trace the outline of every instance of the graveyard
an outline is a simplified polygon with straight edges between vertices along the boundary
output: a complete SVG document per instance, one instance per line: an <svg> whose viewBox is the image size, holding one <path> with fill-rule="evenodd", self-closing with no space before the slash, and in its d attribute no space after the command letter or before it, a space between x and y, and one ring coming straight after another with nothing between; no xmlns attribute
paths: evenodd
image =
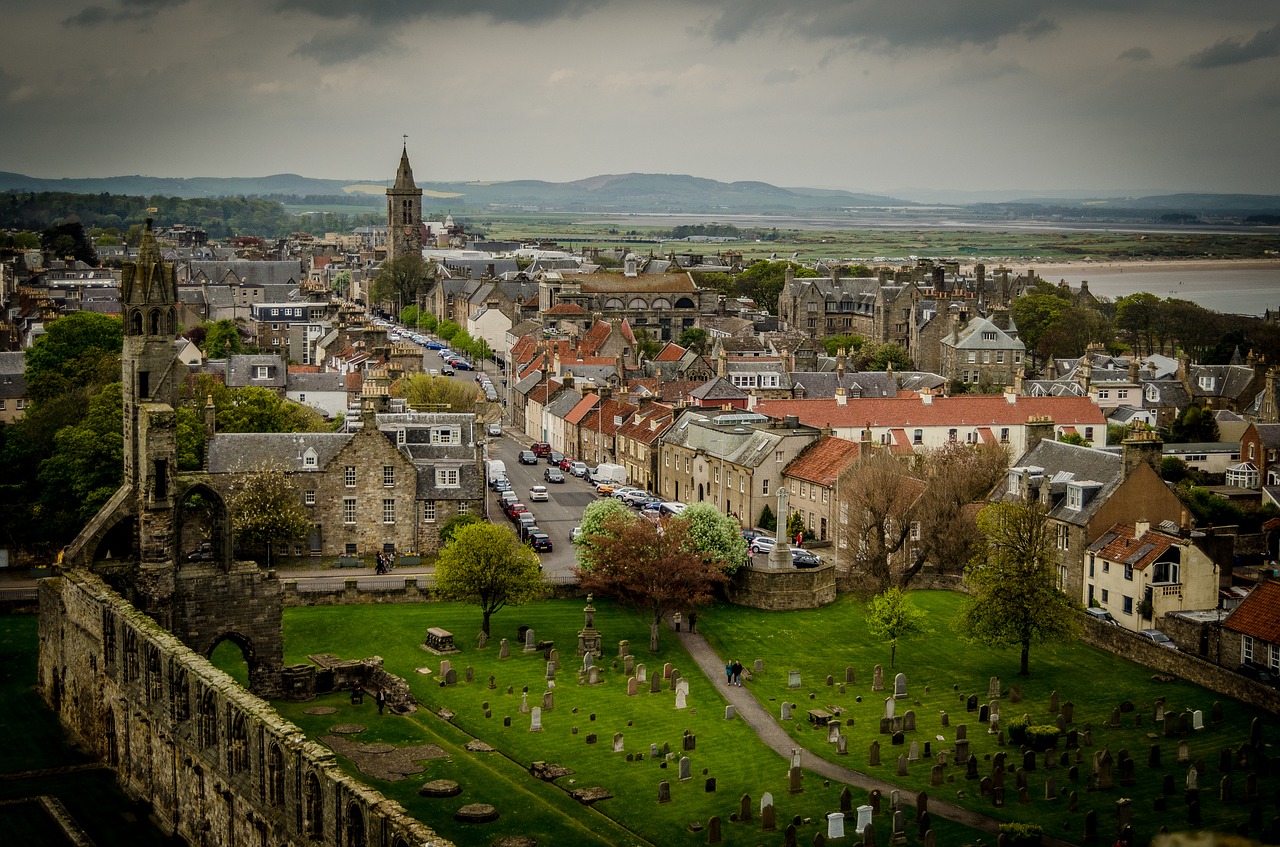
<svg viewBox="0 0 1280 847"><path fill-rule="evenodd" d="M1160 827L1248 832L1255 839L1274 824L1277 791L1268 736L1253 744L1268 715L1075 642L1032 649L1030 678L1017 678L1017 653L967 644L950 627L960 598L944 592L916 592L913 599L930 614L932 634L898 644L896 668L888 667L889 647L868 636L858 601L847 598L819 611L769 613L721 604L700 615L698 630L725 661L737 657L747 668L744 685L800 749L888 784L877 796L806 771L789 772L789 762L757 738L668 630L658 654L649 654L647 624L628 611L597 601L593 627L584 626L583 600L546 601L496 615L492 637L478 647L476 609L454 604L293 608L285 616L287 663L323 653L347 659L381 656L388 671L406 679L421 707L410 715L379 715L372 696L355 705L344 691L303 703L275 703L284 716L333 749L343 765L457 844L490 844L523 837L543 843L627 844L761 844L810 843L844 829L834 843L861 843L858 818L870 813L877 843L995 844L995 835L950 822L939 812L946 803L1003 821L1036 824L1049 836L1070 843L1113 843L1121 826L1131 824L1138 843L1147 843ZM1054 748L1025 751L1009 737L1026 714L1029 726L1062 727ZM424 646L429 628L452 633L455 652L441 655ZM585 630L598 636L602 655L588 663L576 651ZM919 821L915 792L927 792L932 812ZM895 815L893 785L903 789ZM844 821L828 821L828 814L844 810Z"/></svg>

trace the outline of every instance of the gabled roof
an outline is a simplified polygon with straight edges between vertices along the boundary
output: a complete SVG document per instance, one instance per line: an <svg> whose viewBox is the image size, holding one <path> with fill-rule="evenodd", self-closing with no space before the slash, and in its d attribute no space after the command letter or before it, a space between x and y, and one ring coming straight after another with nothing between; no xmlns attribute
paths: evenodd
<svg viewBox="0 0 1280 847"><path fill-rule="evenodd" d="M972 426L992 425L1007 426L1023 426L1031 416L1048 416L1058 425L1074 424L1104 426L1106 420L1099 407L1087 398L1071 397L1017 397L1015 402L1009 402L1004 395L960 395L956 396L936 396L927 404L919 397L899 398L850 398L842 407L834 399L762 400L755 411L777 418L795 414L804 423L814 426L861 427L869 423L873 427Z"/></svg>
<svg viewBox="0 0 1280 847"><path fill-rule="evenodd" d="M1269 580L1256 586L1227 617L1223 624L1225 628L1247 635L1271 644L1280 644L1280 582Z"/></svg>
<svg viewBox="0 0 1280 847"><path fill-rule="evenodd" d="M564 417L567 422L576 425L580 424L584 417L598 405L600 399L599 394L593 392L585 396L578 402L570 413Z"/></svg>
<svg viewBox="0 0 1280 847"><path fill-rule="evenodd" d="M824 485L830 484L847 467L857 461L859 454L859 445L853 441L825 435L816 442L788 465L784 471L784 475Z"/></svg>
<svg viewBox="0 0 1280 847"><path fill-rule="evenodd" d="M656 362L679 362L687 350L673 342L668 342L653 360Z"/></svg>
<svg viewBox="0 0 1280 847"><path fill-rule="evenodd" d="M1117 522L1088 549L1107 561L1131 566L1136 570L1143 570L1163 557L1168 549L1179 544L1179 539L1156 530L1149 530L1140 538L1135 537L1135 527Z"/></svg>
<svg viewBox="0 0 1280 847"><path fill-rule="evenodd" d="M723 377L716 377L688 392L688 396L700 401L709 402L724 400L744 400L748 397L746 393Z"/></svg>
<svg viewBox="0 0 1280 847"><path fill-rule="evenodd" d="M1022 469L1029 474L1033 468L1042 476L1041 486L1050 486L1051 495L1048 517L1068 523L1082 526L1087 524L1124 479L1122 459L1119 454L1054 440L1043 440L1016 460L1010 473ZM1069 508L1069 498L1065 495L1067 486L1072 483L1087 484L1093 494L1077 509ZM1017 501L1019 496L1008 491L1008 485L1002 482L993 493L992 501Z"/></svg>
<svg viewBox="0 0 1280 847"><path fill-rule="evenodd" d="M281 467L287 472L322 471L352 438L352 433L216 433L207 445L207 464L209 473L236 473L253 471L265 466ZM314 450L317 456L317 464L309 469L303 465L303 458L308 449Z"/></svg>

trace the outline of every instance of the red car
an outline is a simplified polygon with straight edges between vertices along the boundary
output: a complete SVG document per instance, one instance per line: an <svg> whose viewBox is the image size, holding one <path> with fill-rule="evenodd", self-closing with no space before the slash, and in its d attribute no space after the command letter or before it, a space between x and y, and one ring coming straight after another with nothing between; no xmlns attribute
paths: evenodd
<svg viewBox="0 0 1280 847"><path fill-rule="evenodd" d="M508 517L512 520L516 520L518 514L530 511L523 503L518 502L514 502L506 505L504 509Z"/></svg>
<svg viewBox="0 0 1280 847"><path fill-rule="evenodd" d="M559 462L559 466L562 471L567 473L571 465L575 463L576 460L567 456Z"/></svg>
<svg viewBox="0 0 1280 847"><path fill-rule="evenodd" d="M547 456L551 451L551 445L547 442L535 442L530 448L535 455L540 458Z"/></svg>

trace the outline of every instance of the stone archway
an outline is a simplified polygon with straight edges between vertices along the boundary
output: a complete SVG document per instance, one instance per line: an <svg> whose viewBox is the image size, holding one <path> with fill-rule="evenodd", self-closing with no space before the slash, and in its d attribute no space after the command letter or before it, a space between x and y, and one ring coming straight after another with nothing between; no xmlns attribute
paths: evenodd
<svg viewBox="0 0 1280 847"><path fill-rule="evenodd" d="M225 570L230 565L232 551L229 509L222 494L204 481L195 481L183 487L175 503L175 548L179 566L197 562L211 562Z"/></svg>
<svg viewBox="0 0 1280 847"><path fill-rule="evenodd" d="M206 650L201 651L206 659L211 659L215 651L224 643L231 643L240 650L248 668L249 688L253 690L259 690L254 682L264 674L261 661L251 640L238 632L232 631L227 631L211 641Z"/></svg>

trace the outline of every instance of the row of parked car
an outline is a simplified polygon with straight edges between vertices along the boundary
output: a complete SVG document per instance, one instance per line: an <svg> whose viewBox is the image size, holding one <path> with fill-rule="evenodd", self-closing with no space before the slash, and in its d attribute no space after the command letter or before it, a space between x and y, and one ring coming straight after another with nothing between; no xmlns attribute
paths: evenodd
<svg viewBox="0 0 1280 847"><path fill-rule="evenodd" d="M776 538L759 530L747 529L742 531L742 537L752 555L769 555L776 549L777 543ZM818 567L821 563L821 559L811 551L795 546L789 546L793 567L804 568Z"/></svg>
<svg viewBox="0 0 1280 847"><path fill-rule="evenodd" d="M514 491L509 480L504 476L491 480L490 487L498 494L499 504L505 514L512 522L521 541L528 543L536 552L552 552L554 548L550 536L538 527L534 515ZM549 494L544 486L532 486L530 493L530 501L549 500Z"/></svg>

